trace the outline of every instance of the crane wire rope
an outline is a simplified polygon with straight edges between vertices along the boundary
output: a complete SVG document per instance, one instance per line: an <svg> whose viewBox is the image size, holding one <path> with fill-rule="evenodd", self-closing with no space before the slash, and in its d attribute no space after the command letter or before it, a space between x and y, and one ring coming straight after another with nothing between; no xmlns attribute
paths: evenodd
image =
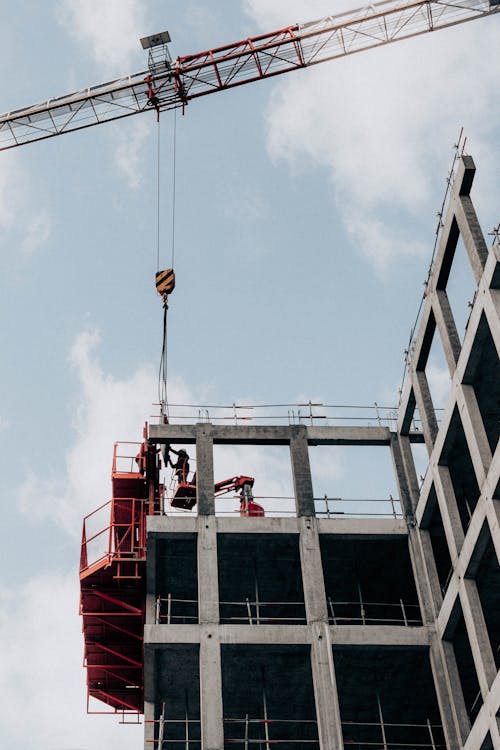
<svg viewBox="0 0 500 750"><path fill-rule="evenodd" d="M168 302L168 294L163 294L163 329L162 346L158 378L158 399L160 406L162 419L168 424L169 412L167 380L168 370L167 326ZM175 255L175 227L176 205L176 178L177 124L176 112L174 111L172 162L172 224L171 247L171 269L173 270ZM160 272L160 203L161 191L160 128L158 119L157 167L157 271Z"/></svg>

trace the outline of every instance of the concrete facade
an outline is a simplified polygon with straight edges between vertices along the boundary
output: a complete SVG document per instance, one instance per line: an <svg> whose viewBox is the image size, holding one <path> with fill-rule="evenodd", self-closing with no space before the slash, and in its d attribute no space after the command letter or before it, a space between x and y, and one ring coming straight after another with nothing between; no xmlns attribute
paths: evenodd
<svg viewBox="0 0 500 750"><path fill-rule="evenodd" d="M434 263L395 430L383 427L165 425L149 427L149 440L157 445L180 444L195 446L197 465L197 514L148 518L147 611L145 630L145 748L202 750L292 748L308 750L440 748L451 750L500 750L500 649L499 417L500 413L500 247L498 242L488 251L469 196L475 170L471 157L462 157ZM402 509L402 518L324 518L317 513L308 452L315 445L384 446L390 451ZM294 517L226 518L215 515L213 447L218 444L289 446L295 498ZM459 338L446 290L459 235L463 239L478 288L463 341ZM450 373L450 392L446 408L439 420L432 402L426 371L430 348L437 332ZM412 447L424 441L430 459L424 479L418 482ZM421 421L421 432L413 428L417 414Z"/></svg>

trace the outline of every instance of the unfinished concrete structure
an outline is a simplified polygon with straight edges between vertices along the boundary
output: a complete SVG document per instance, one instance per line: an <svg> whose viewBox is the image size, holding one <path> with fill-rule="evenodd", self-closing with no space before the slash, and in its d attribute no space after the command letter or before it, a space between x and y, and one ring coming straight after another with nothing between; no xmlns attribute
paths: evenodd
<svg viewBox="0 0 500 750"><path fill-rule="evenodd" d="M195 445L197 464L197 515L148 517L147 594L145 637L145 748L189 748L193 750L300 748L307 750L438 748L453 750L500 750L499 711L500 554L498 421L500 414L500 248L498 239L488 253L469 195L475 169L471 157L462 157L453 187L403 393L396 427L274 426L216 426L212 424L150 426L148 439L155 444ZM402 511L401 518L329 518L318 515L311 478L309 450L320 445L385 446L391 452ZM289 446L295 498L294 517L230 518L215 515L213 449L217 444ZM446 289L459 234L463 240L478 286L463 342L457 332ZM450 372L450 390L446 408L438 421L432 402L425 368L434 334L438 333ZM424 441L430 460L421 486L415 470L412 444ZM423 429L413 430L417 412Z"/></svg>

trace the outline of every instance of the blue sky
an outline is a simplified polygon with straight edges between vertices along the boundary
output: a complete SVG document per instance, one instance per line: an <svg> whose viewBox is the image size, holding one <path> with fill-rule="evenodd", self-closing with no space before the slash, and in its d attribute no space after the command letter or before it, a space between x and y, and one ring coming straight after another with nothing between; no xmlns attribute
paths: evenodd
<svg viewBox="0 0 500 750"><path fill-rule="evenodd" d="M473 195L483 228L489 232L500 220L499 18L494 17L194 102L177 121L176 287L169 312L169 400L185 403L287 403L311 399L334 404L396 404L405 348L423 288L454 142L462 125L479 169ZM0 338L3 354L0 424L5 540L0 595L0 632L4 644L0 678L2 743L11 750L98 750L119 745L126 750L141 746L142 728L119 726L113 718L86 717L76 574L81 517L107 499L113 441L139 439L144 420L156 412L156 375L161 345L161 303L154 290L156 263L156 126L153 116L143 115L0 154ZM19 1L4 8L0 35L0 111L6 111L147 67L138 37L169 28L174 56L195 52L298 21L307 21L351 6L334 0L193 0L181 4L141 0ZM162 186L161 265L170 262L172 114L161 115ZM326 469L318 464L319 492L339 496L350 484L336 461ZM261 473L271 491L281 458L271 471L259 451L238 471ZM468 294L466 273L457 268L457 300ZM220 461L220 473L242 460L239 454ZM444 382L436 359L434 388Z"/></svg>

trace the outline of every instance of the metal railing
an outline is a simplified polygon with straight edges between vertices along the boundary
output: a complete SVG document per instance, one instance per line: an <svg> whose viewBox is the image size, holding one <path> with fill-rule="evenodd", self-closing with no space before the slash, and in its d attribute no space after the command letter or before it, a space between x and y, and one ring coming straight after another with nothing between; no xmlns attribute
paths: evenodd
<svg viewBox="0 0 500 750"><path fill-rule="evenodd" d="M166 597L158 596L156 600L155 613L155 624L194 624L198 623L198 601L191 599L184 599L174 598L169 592Z"/></svg>
<svg viewBox="0 0 500 750"><path fill-rule="evenodd" d="M358 424L365 426L381 426L396 430L398 412L396 406L382 406L375 402L367 405L353 405L331 404L310 400L305 402L273 404L239 404L235 402L231 404L170 404L169 420L173 423L197 422L241 424L286 425L304 424L312 426L316 425L337 426ZM412 426L415 431L422 431L422 424L416 419Z"/></svg>
<svg viewBox="0 0 500 750"><path fill-rule="evenodd" d="M336 518L340 516L347 517L391 518L398 519L403 517L400 500L389 495L389 498L361 498L357 499L337 498L330 498L326 496L322 498L315 498L314 501L316 512L316 516L320 518Z"/></svg>
<svg viewBox="0 0 500 750"><path fill-rule="evenodd" d="M146 536L146 529L144 507L144 501L133 498L121 498L110 500L86 516L83 521L80 563L80 572L100 563L109 563L114 559L130 559L139 557L145 554Z"/></svg>
<svg viewBox="0 0 500 750"><path fill-rule="evenodd" d="M419 605L405 603L401 598L398 603L355 601L356 602L336 601L327 596L329 616L329 622L334 625L352 624L371 625L403 625L407 627L422 626L422 619Z"/></svg>
<svg viewBox="0 0 500 750"><path fill-rule="evenodd" d="M253 600L247 597L244 601L236 602L220 601L220 622L226 624L241 624L260 625L264 624L299 625L307 623L304 602L273 602L261 601L257 599Z"/></svg>

